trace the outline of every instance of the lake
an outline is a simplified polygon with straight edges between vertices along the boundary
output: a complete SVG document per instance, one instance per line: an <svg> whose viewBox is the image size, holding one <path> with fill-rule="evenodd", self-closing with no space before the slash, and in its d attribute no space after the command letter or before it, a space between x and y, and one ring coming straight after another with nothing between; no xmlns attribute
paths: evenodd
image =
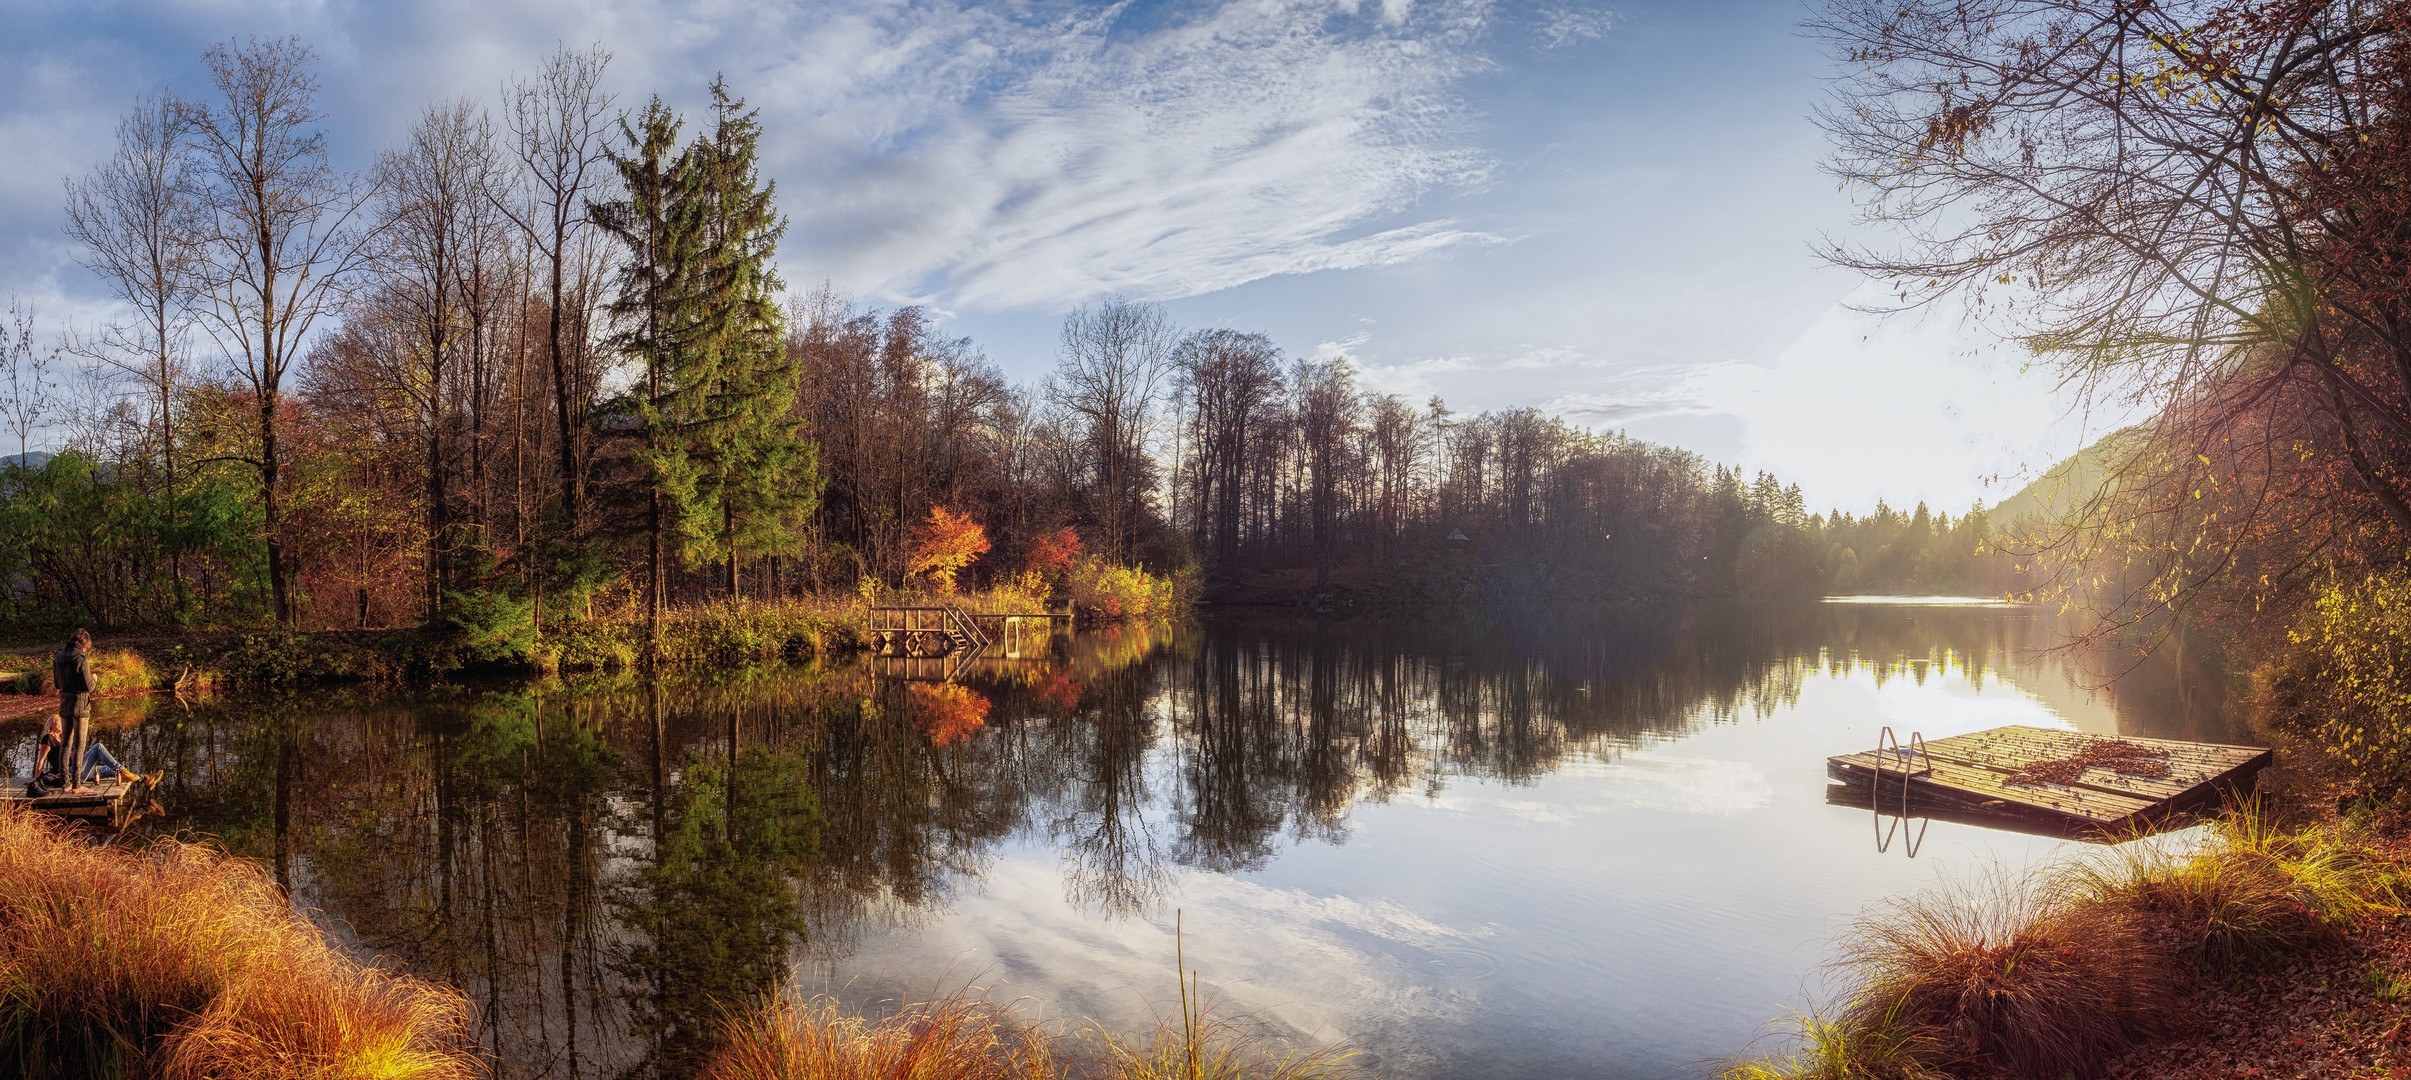
<svg viewBox="0 0 2411 1080"><path fill-rule="evenodd" d="M137 768L166 770L164 829L206 834L269 863L302 905L357 950L469 991L504 1077L686 1076L726 1007L787 980L864 1008L973 983L1049 1019L1136 1030L1175 997L1175 940L1216 1006L1303 1040L1345 1042L1373 1077L1696 1077L1704 1059L1738 1053L1812 991L1833 939L1866 904L1956 876L2050 859L2070 842L1948 822L1907 822L1879 849L1877 816L1826 802L1825 756L1870 748L1884 725L1934 738L2013 723L2239 743L2220 675L2169 651L2153 659L2037 652L2055 638L2031 608L1920 602L1717 604L1319 624L1301 617L1221 616L1178 629L1089 631L1023 658L903 673L866 659L642 676L622 673L417 690L328 689L108 704L99 737Z"/></svg>

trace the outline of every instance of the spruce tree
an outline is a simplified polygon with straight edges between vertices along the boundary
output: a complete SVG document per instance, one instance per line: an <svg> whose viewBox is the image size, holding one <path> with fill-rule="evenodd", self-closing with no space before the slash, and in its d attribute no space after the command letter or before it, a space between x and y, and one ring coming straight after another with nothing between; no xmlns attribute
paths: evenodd
<svg viewBox="0 0 2411 1080"><path fill-rule="evenodd" d="M619 326L615 348L642 365L642 376L621 410L635 420L645 442L636 458L647 479L648 627L658 640L670 557L689 567L725 560L733 596L741 557L798 553L805 522L817 506L817 456L793 418L793 369L787 361L773 254L786 225L773 206L774 187L757 175L757 116L714 81L715 130L676 150L682 122L656 97L634 121L621 123L621 148L612 154L622 179L623 198L597 207L597 221L627 252L611 313Z"/></svg>
<svg viewBox="0 0 2411 1080"><path fill-rule="evenodd" d="M806 521L816 508L819 488L816 448L801 433L794 414L795 372L786 355L784 326L776 295L781 286L771 261L788 224L774 209L775 185L758 176L759 115L730 94L723 78L712 85L715 130L693 146L704 247L700 262L699 341L712 355L708 436L693 443L702 498L718 508L713 520L689 516L682 552L691 563L724 560L730 597L738 595L741 558L799 553Z"/></svg>
<svg viewBox="0 0 2411 1080"><path fill-rule="evenodd" d="M624 247L617 294L607 308L618 327L610 342L619 353L641 364L641 376L616 409L634 419L644 443L634 456L645 476L648 502L645 513L648 554L646 596L649 638L658 643L665 596L667 543L694 530L690 522L706 513L700 483L704 470L689 450L709 418L708 388L715 382L705 331L712 323L704 302L704 215L698 212L700 174L692 151L675 149L683 123L656 95L633 122L620 120L620 145L609 156L621 179L623 197L594 207L595 222Z"/></svg>

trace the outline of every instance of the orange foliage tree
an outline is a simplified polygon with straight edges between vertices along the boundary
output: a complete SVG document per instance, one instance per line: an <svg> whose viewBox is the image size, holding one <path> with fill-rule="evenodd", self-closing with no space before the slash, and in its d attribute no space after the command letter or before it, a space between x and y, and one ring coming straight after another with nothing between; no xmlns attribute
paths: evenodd
<svg viewBox="0 0 2411 1080"><path fill-rule="evenodd" d="M1043 592L1061 587L1082 553L1082 544L1078 534L1072 527L1064 526L1051 533L1041 533L1030 542L1025 553L1025 568L1021 576L1022 586L1032 592Z"/></svg>
<svg viewBox="0 0 2411 1080"><path fill-rule="evenodd" d="M915 683L908 686L911 699L918 708L914 723L931 739L933 746L940 747L967 736L983 726L991 704L986 697L959 684L951 683L935 684Z"/></svg>
<svg viewBox="0 0 2411 1080"><path fill-rule="evenodd" d="M966 516L952 513L942 506L932 506L928 518L915 528L910 547L906 578L925 577L939 592L952 593L956 590L956 574L991 548L983 526Z"/></svg>

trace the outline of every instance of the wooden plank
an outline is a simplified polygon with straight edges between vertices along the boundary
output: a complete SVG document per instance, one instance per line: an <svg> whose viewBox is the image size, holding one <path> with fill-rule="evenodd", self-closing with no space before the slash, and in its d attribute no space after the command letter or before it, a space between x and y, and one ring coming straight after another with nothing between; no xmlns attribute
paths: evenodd
<svg viewBox="0 0 2411 1080"><path fill-rule="evenodd" d="M2020 766L2077 755L2087 750L2092 743L2082 739L2055 740L2028 733L1988 733L1932 741L1927 748L1932 752L1946 756L1970 758L1983 757ZM2163 758L2173 774L2214 773L2230 767L2240 759L2228 754L2166 752Z"/></svg>
<svg viewBox="0 0 2411 1080"><path fill-rule="evenodd" d="M2078 732L2017 725L1933 741L1928 747L1958 743L1965 740L1991 741L2011 745L2029 746L2049 757L2065 757L2081 751L2098 741L2112 738L2161 751L2172 761L2190 761L2232 767L2264 752L2266 748L2188 742L2124 736L2101 736Z"/></svg>
<svg viewBox="0 0 2411 1080"><path fill-rule="evenodd" d="M2155 778L2127 775L2102 767L2089 767L2081 773L2075 785L2155 801L2179 797L2216 774L2172 763L2169 777ZM1936 759L1998 771L2005 777L2021 772L2038 761L2050 759L2009 749L1999 749L1983 744L1960 744L1946 748L1938 744L1928 744L1928 754Z"/></svg>
<svg viewBox="0 0 2411 1080"><path fill-rule="evenodd" d="M1964 760L1982 760L2025 767L2034 763L2080 755L2100 739L2076 733L2037 732L2033 729L1999 729L1995 731L1938 740L1926 744L1930 754ZM2178 743L2166 756L2172 778L2190 778L2193 783L2206 781L2268 754L2265 748L2202 745L2189 751ZM2158 749L2170 746L2163 740L2144 740L2137 743Z"/></svg>
<svg viewBox="0 0 2411 1080"><path fill-rule="evenodd" d="M1911 798L1939 795L1977 806L1996 801L2009 808L2075 817L2103 826L2119 825L2153 809L2157 800L2053 784L2011 786L2002 782L2006 777L1996 771L1944 761L1934 761L1930 772L1910 778ZM1848 782L1873 784L1878 767L1874 754L1851 754L1829 758L1829 776ZM1895 760L1887 760L1883 767L1885 783L1896 783L1900 774Z"/></svg>

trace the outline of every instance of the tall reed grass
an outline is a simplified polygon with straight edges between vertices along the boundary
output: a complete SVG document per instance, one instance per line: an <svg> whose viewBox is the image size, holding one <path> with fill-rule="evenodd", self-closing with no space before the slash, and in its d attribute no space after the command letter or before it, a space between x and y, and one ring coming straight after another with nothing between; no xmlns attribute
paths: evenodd
<svg viewBox="0 0 2411 1080"><path fill-rule="evenodd" d="M723 1045L701 1074L701 1080L1051 1080L1059 1074L1051 1033L968 991L909 1006L878 1021L847 1015L833 998L822 996L796 1002L776 994L756 1008L730 1020L723 1033Z"/></svg>
<svg viewBox="0 0 2411 1080"><path fill-rule="evenodd" d="M41 814L0 807L0 1073L28 1078L151 1077L163 1080L246 1077L450 1080L479 1076L465 999L452 989L366 967L343 955L291 907L258 866L203 845L162 840L136 852L93 846Z"/></svg>
<svg viewBox="0 0 2411 1080"><path fill-rule="evenodd" d="M1876 906L1844 936L1834 968L1839 991L1833 1000L1790 1020L1790 1050L1726 1066L1723 1080L1911 1080L1981 1074L2044 1078L2087 1077L2122 1050L2185 1023L2190 996L2204 977L2273 961L2330 942L2362 917L2399 909L2404 868L2380 856L2359 827L2348 822L2288 831L2250 802L2226 813L2203 842L2186 848L2162 840L2137 840L2022 876L1996 874Z"/></svg>

